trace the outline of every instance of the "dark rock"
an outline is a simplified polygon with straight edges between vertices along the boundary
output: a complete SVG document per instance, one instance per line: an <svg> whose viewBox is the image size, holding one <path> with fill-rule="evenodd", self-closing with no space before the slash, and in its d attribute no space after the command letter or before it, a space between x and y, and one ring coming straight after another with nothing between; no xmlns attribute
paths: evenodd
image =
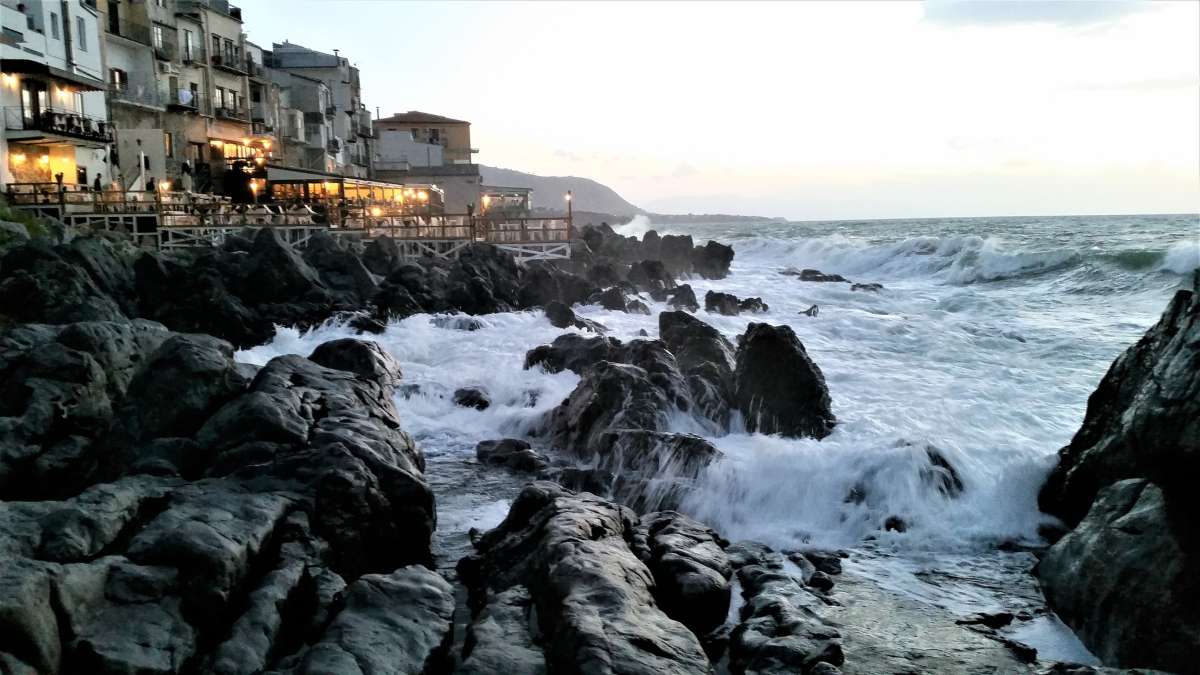
<svg viewBox="0 0 1200 675"><path fill-rule="evenodd" d="M691 257L694 271L704 278L709 279L722 279L727 276L734 256L733 247L709 240L704 246L693 249Z"/></svg>
<svg viewBox="0 0 1200 675"><path fill-rule="evenodd" d="M356 330L357 334L368 333L379 335L385 333L387 328L386 324L379 320L372 317L361 314L355 314L350 320L347 325Z"/></svg>
<svg viewBox="0 0 1200 675"><path fill-rule="evenodd" d="M614 286L594 296L591 301L610 311L615 311L626 312L626 299L622 289L618 286Z"/></svg>
<svg viewBox="0 0 1200 675"><path fill-rule="evenodd" d="M503 439L497 440L482 441L476 447L476 456L479 461L488 464L503 466L515 471L537 473L545 469L549 465L545 458L533 450L530 444L526 441L518 439Z"/></svg>
<svg viewBox="0 0 1200 675"><path fill-rule="evenodd" d="M789 268L782 271L781 274L798 277L801 281L816 282L836 282L851 283L847 278L837 274L827 274L814 269L808 269L796 270L793 268Z"/></svg>
<svg viewBox="0 0 1200 675"><path fill-rule="evenodd" d="M677 310L686 310L692 312L698 311L699 307L694 291L690 285L684 284L668 294L667 304L671 307Z"/></svg>
<svg viewBox="0 0 1200 675"><path fill-rule="evenodd" d="M471 590L472 603L478 607L488 606L504 591L524 585L533 598L548 672L709 673L713 670L696 637L682 624L668 617L656 602L654 575L630 548L637 519L630 511L587 494L574 494L554 484L539 482L524 487L501 526L481 536L475 554L461 560L458 571Z"/></svg>
<svg viewBox="0 0 1200 675"><path fill-rule="evenodd" d="M363 306L375 293L377 289L376 279L364 264L362 258L341 240L336 239L327 232L317 231L308 241L303 251L302 259L316 271L323 286L340 297L341 302L356 306Z"/></svg>
<svg viewBox="0 0 1200 675"><path fill-rule="evenodd" d="M596 333L603 333L607 331L600 323L578 317L567 305L557 301L552 301L545 306L545 314L552 325L558 328L577 328Z"/></svg>
<svg viewBox="0 0 1200 675"><path fill-rule="evenodd" d="M1090 397L1083 423L1069 445L1059 451L1059 462L1039 494L1039 505L1045 511L1061 517L1069 526L1078 523L1087 513L1098 490L1124 478L1147 477L1169 494L1177 483L1182 494L1192 501L1190 481L1182 478L1200 472L1200 347L1200 273L1194 278L1195 290L1178 290L1161 319L1138 342L1118 357Z"/></svg>
<svg viewBox="0 0 1200 675"><path fill-rule="evenodd" d="M653 314L650 307L640 300L635 298L634 299L630 299L626 306L626 312L647 315Z"/></svg>
<svg viewBox="0 0 1200 675"><path fill-rule="evenodd" d="M494 675L502 673L529 675L543 675L546 671L545 656L530 631L534 607L528 589L518 584L493 596L468 627L464 642L462 663L455 671L455 675Z"/></svg>
<svg viewBox="0 0 1200 675"><path fill-rule="evenodd" d="M524 308L548 306L552 302L560 302L569 308L572 304L583 302L597 291L597 285L614 285L617 281L612 284L597 284L587 278L571 273L557 267L548 265L530 264L522 278L519 293L519 306Z"/></svg>
<svg viewBox="0 0 1200 675"><path fill-rule="evenodd" d="M613 338L595 337L589 338L573 333L558 336L551 345L543 345L527 352L524 365L525 369L540 367L547 372L552 373L568 370L582 375L585 370L601 361L620 361L623 348L620 342Z"/></svg>
<svg viewBox="0 0 1200 675"><path fill-rule="evenodd" d="M728 316L735 316L739 314L740 310L738 298L730 294L708 291L705 296L705 311L712 313L716 313Z"/></svg>
<svg viewBox="0 0 1200 675"><path fill-rule="evenodd" d="M308 358L325 367L354 373L365 379L374 381L388 387L398 386L402 376L400 364L376 342L345 338L321 343Z"/></svg>
<svg viewBox="0 0 1200 675"><path fill-rule="evenodd" d="M675 356L680 370L686 380L697 410L723 430L728 428L731 403L734 391L733 382L734 354L732 345L715 329L685 312L660 312L659 319L659 330L661 338Z"/></svg>
<svg viewBox="0 0 1200 675"><path fill-rule="evenodd" d="M669 273L676 276L689 275L693 270L694 257L693 252L695 247L693 239L690 235L665 235L659 239L659 249L660 259ZM643 259L655 259L647 257Z"/></svg>
<svg viewBox="0 0 1200 675"><path fill-rule="evenodd" d="M744 415L747 431L796 437L811 436L819 439L829 434L836 423L824 378L819 368L810 358L790 327L751 323L740 338L736 358L735 381L735 398L739 409Z"/></svg>
<svg viewBox="0 0 1200 675"><path fill-rule="evenodd" d="M459 330L469 332L477 331L486 327L486 324L481 320L471 316L449 315L431 317L430 323L439 328L450 330Z"/></svg>
<svg viewBox="0 0 1200 675"><path fill-rule="evenodd" d="M402 256L394 240L390 237L383 235L372 239L363 250L362 261L366 268L372 273L382 277L386 277L396 270L403 262Z"/></svg>
<svg viewBox="0 0 1200 675"><path fill-rule="evenodd" d="M897 516L889 516L885 521L883 527L884 531L894 531L900 533L904 533L908 527L905 520Z"/></svg>
<svg viewBox="0 0 1200 675"><path fill-rule="evenodd" d="M623 281L622 276L617 270L616 266L612 263L607 261L603 261L590 266L587 271L587 278L592 284L602 287L607 287L617 285Z"/></svg>
<svg viewBox="0 0 1200 675"><path fill-rule="evenodd" d="M817 318L819 314L819 306L815 304L803 311L799 313L813 318Z"/></svg>
<svg viewBox="0 0 1200 675"><path fill-rule="evenodd" d="M638 555L653 573L657 586L657 598L664 611L699 635L709 632L724 623L730 604L730 580L732 568L721 546L722 540L716 532L677 512L665 511L643 516L636 538L645 542L645 550Z"/></svg>
<svg viewBox="0 0 1200 675"><path fill-rule="evenodd" d="M108 296L82 266L45 241L34 239L9 249L0 260L0 316L11 322L30 322L58 324L80 321L119 321L126 318L118 303Z"/></svg>
<svg viewBox="0 0 1200 675"><path fill-rule="evenodd" d="M980 625L985 626L994 630L1002 628L1011 624L1014 618L1014 614L1007 612L996 612L994 613L978 613L956 621L955 623L961 625Z"/></svg>
<svg viewBox="0 0 1200 675"><path fill-rule="evenodd" d="M808 559L816 569L830 575L837 575L842 573L842 568L841 557L835 553L822 552L816 551L809 551L804 553L804 557Z"/></svg>
<svg viewBox="0 0 1200 675"><path fill-rule="evenodd" d="M455 404L461 407L473 408L480 411L485 410L492 404L486 392L477 387L466 387L455 390L453 396L453 400Z"/></svg>
<svg viewBox="0 0 1200 675"><path fill-rule="evenodd" d="M878 283L853 283L850 288L851 291L875 292L879 292L884 289L883 285Z"/></svg>
<svg viewBox="0 0 1200 675"><path fill-rule="evenodd" d="M409 566L387 575L379 574L364 576L348 587L342 607L318 641L298 655L287 660L272 672L311 675L331 673L427 673L447 672L452 662L449 651L453 630L454 595L451 586L436 573L419 566Z"/></svg>
<svg viewBox="0 0 1200 675"><path fill-rule="evenodd" d="M825 592L831 591L835 584L832 578L824 572L820 571L815 571L806 582L809 586L820 591Z"/></svg>
<svg viewBox="0 0 1200 675"><path fill-rule="evenodd" d="M769 310L769 306L758 297L752 297L750 298L746 298L739 301L739 310L743 312L764 313Z"/></svg>
<svg viewBox="0 0 1200 675"><path fill-rule="evenodd" d="M1188 530L1163 490L1145 479L1128 479L1101 490L1086 518L1045 553L1035 569L1049 604L1062 619L1101 660L1109 664L1187 673L1195 667L1191 656L1200 652L1200 605L1193 600L1200 596L1200 582L1188 571L1195 560L1195 541L1189 539Z"/></svg>
<svg viewBox="0 0 1200 675"><path fill-rule="evenodd" d="M673 277L661 261L653 260L645 260L631 264L628 280L640 291L645 292L658 291L675 288L676 284Z"/></svg>

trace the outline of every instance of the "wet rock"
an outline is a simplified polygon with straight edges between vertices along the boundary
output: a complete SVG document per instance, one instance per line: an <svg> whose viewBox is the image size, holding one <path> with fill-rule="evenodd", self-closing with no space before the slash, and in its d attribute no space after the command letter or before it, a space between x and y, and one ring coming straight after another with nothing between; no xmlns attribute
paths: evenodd
<svg viewBox="0 0 1200 675"><path fill-rule="evenodd" d="M632 512L588 494L575 494L551 483L537 482L524 487L503 523L480 538L476 553L460 561L459 573L470 589L474 607L487 607L502 592L520 586L527 588L537 608L536 616L548 672L709 673L713 670L693 632L663 612L654 596L656 586L652 573L630 548L637 522Z"/></svg>
<svg viewBox="0 0 1200 675"><path fill-rule="evenodd" d="M381 277L386 277L396 270L404 261L394 239L385 235L373 238L365 247L362 256L362 262L369 271Z"/></svg>
<svg viewBox="0 0 1200 675"><path fill-rule="evenodd" d="M1035 569L1049 604L1103 662L1115 665L1186 672L1195 665L1190 655L1200 651L1200 609L1192 600L1200 590L1200 585L1188 571L1193 558L1188 556L1193 544L1174 519L1179 517L1162 489L1145 479L1122 480L1102 490L1085 519L1046 552Z"/></svg>
<svg viewBox="0 0 1200 675"><path fill-rule="evenodd" d="M591 265L586 272L586 278L596 286L605 287L613 286L619 284L623 280L615 265L609 261L603 261L598 263Z"/></svg>
<svg viewBox="0 0 1200 675"><path fill-rule="evenodd" d="M734 256L733 247L709 240L704 246L697 246L692 252L692 262L694 271L705 279L722 279L727 276Z"/></svg>
<svg viewBox="0 0 1200 675"><path fill-rule="evenodd" d="M622 344L614 338L594 337L589 338L577 334L570 333L560 336L550 345L543 345L527 352L524 365L525 369L540 367L547 372L552 373L568 370L582 375L586 369L601 361L621 361L623 348Z"/></svg>
<svg viewBox="0 0 1200 675"><path fill-rule="evenodd" d="M664 611L700 636L723 624L729 610L731 566L722 548L723 539L713 530L677 512L665 511L644 515L636 532L637 540L645 542L645 550L638 555L653 573L657 586L657 598Z"/></svg>
<svg viewBox="0 0 1200 675"><path fill-rule="evenodd" d="M1007 612L996 612L994 613L977 613L955 622L960 625L981 625L994 630L1002 628L1011 624L1014 618L1014 614Z"/></svg>
<svg viewBox="0 0 1200 675"><path fill-rule="evenodd" d="M623 291L619 286L614 286L592 297L591 301L601 306L605 309L612 311L626 312L626 305L627 301Z"/></svg>
<svg viewBox="0 0 1200 675"><path fill-rule="evenodd" d="M119 321L125 318L119 304L106 294L92 276L60 247L56 247L45 241L34 239L9 249L0 260L0 316L11 322L30 322L58 324L80 321Z"/></svg>
<svg viewBox="0 0 1200 675"><path fill-rule="evenodd" d="M800 281L817 282L823 282L827 283L832 282L851 283L847 278L837 274L827 274L815 269L805 269L797 270L793 268L789 268L782 271L781 274L798 277Z"/></svg>
<svg viewBox="0 0 1200 675"><path fill-rule="evenodd" d="M376 342L345 338L326 342L318 346L309 357L311 361L326 367L353 373L387 387L399 386L402 376L400 364Z"/></svg>
<svg viewBox="0 0 1200 675"><path fill-rule="evenodd" d="M738 298L731 294L709 291L705 294L705 309L707 312L720 314L728 316L735 316L739 314L740 310Z"/></svg>
<svg viewBox="0 0 1200 675"><path fill-rule="evenodd" d="M687 283L673 290L673 292L668 293L666 301L669 306L677 310L683 310L694 312L699 309L699 305L692 287Z"/></svg>
<svg viewBox="0 0 1200 675"><path fill-rule="evenodd" d="M685 312L660 312L659 319L659 332L663 341L675 356L680 370L686 380L697 410L723 430L728 428L733 390L734 351L731 344L714 328Z"/></svg>
<svg viewBox="0 0 1200 675"><path fill-rule="evenodd" d="M455 390L453 396L453 400L455 404L461 407L472 408L481 411L485 410L490 407L491 401L486 392L480 388L476 387L465 387Z"/></svg>
<svg viewBox="0 0 1200 675"><path fill-rule="evenodd" d="M531 446L526 440L508 439L483 441L476 445L476 457L481 462L505 467L515 471L523 472L536 473L546 468L548 464L545 458L533 450Z"/></svg>
<svg viewBox="0 0 1200 675"><path fill-rule="evenodd" d="M964 488L960 475L939 450L931 446L926 446L925 450L930 464L921 470L920 474L921 482L945 497L952 498L959 496Z"/></svg>
<svg viewBox="0 0 1200 675"><path fill-rule="evenodd" d="M762 313L769 311L769 306L758 297L752 297L750 298L746 298L739 301L739 311L743 312Z"/></svg>
<svg viewBox="0 0 1200 675"><path fill-rule="evenodd" d="M853 283L850 288L851 291L875 292L879 292L884 289L883 285L878 283Z"/></svg>
<svg viewBox="0 0 1200 675"><path fill-rule="evenodd" d="M649 306L639 299L634 298L627 301L626 310L628 313L635 314L650 315L652 312Z"/></svg>
<svg viewBox="0 0 1200 675"><path fill-rule="evenodd" d="M600 323L578 317L569 307L560 302L552 301L545 306L545 315L552 325L558 328L575 328L599 334L607 331Z"/></svg>
<svg viewBox="0 0 1200 675"><path fill-rule="evenodd" d="M357 334L368 333L378 335L385 333L387 328L385 323L372 317L360 313L353 316L349 321L347 325L356 330Z"/></svg>
<svg viewBox="0 0 1200 675"><path fill-rule="evenodd" d="M836 423L824 377L790 327L751 323L740 338L736 356L735 381L735 400L744 417L747 431L796 437L812 436L819 439L829 434Z"/></svg>
<svg viewBox="0 0 1200 675"><path fill-rule="evenodd" d="M635 286L638 291L647 292L658 291L675 288L676 282L660 260L645 260L631 264L628 281Z"/></svg>
<svg viewBox="0 0 1200 675"><path fill-rule="evenodd" d="M455 675L494 675L500 673L539 675L546 673L545 656L531 634L530 627L533 614L533 602L528 590L524 586L516 585L490 598L488 603L469 625L464 642L462 662L455 671Z"/></svg>
<svg viewBox="0 0 1200 675"><path fill-rule="evenodd" d="M377 281L365 265L360 255L342 240L336 239L327 232L317 231L308 241L303 250L302 258L310 267L316 271L322 285L331 292L340 296L343 303L363 306L377 291Z"/></svg>
<svg viewBox="0 0 1200 675"><path fill-rule="evenodd" d="M842 567L841 556L836 553L832 553L816 551L806 551L803 556L818 570L830 575L837 575L842 573Z"/></svg>
<svg viewBox="0 0 1200 675"><path fill-rule="evenodd" d="M1058 516L1070 526L1082 521L1099 489L1126 478L1148 478L1170 494L1182 475L1193 475L1200 457L1200 273L1193 280L1194 290L1178 290L1161 318L1140 340L1116 359L1089 399L1084 421L1069 445L1059 451L1059 461L1039 494L1039 504L1043 510ZM1195 504L1186 480L1180 487L1181 498Z"/></svg>
<svg viewBox="0 0 1200 675"><path fill-rule="evenodd" d="M678 407L664 389L655 383L645 369L628 364L599 361L583 372L581 381L565 402L547 415L551 444L556 448L581 455L591 455L593 450L600 447L603 434L615 429L662 430L667 428L671 412Z"/></svg>
<svg viewBox="0 0 1200 675"><path fill-rule="evenodd" d="M448 316L438 316L432 317L430 321L432 325L439 328L451 330L459 330L469 332L477 331L487 326L482 320L469 316L462 316L450 315Z"/></svg>
<svg viewBox="0 0 1200 675"><path fill-rule="evenodd" d="M670 274L677 276L689 275L693 270L693 252L695 248L693 238L689 235L665 235L660 238L658 248L659 257ZM643 259L656 259L644 254Z"/></svg>
<svg viewBox="0 0 1200 675"><path fill-rule="evenodd" d="M809 675L841 675L842 671L837 667L829 663L821 661L815 664L809 672Z"/></svg>
<svg viewBox="0 0 1200 675"><path fill-rule="evenodd" d="M901 517L892 515L886 518L883 525L883 529L886 531L894 531L900 533L906 532L908 528L906 521Z"/></svg>
<svg viewBox="0 0 1200 675"><path fill-rule="evenodd" d="M526 308L547 306L550 302L560 302L567 306L583 302L598 290L596 283L584 277L570 273L555 266L530 263L522 276L520 288L518 292L519 306Z"/></svg>
<svg viewBox="0 0 1200 675"><path fill-rule="evenodd" d="M835 584L833 579L827 574L821 571L815 571L806 581L807 585L821 592L827 592L831 591Z"/></svg>
<svg viewBox="0 0 1200 675"><path fill-rule="evenodd" d="M316 674L352 672L373 673L418 673L445 672L451 663L448 651L452 637L454 602L452 587L437 574L421 566L409 566L388 574L366 575L350 585L346 592L343 606L318 641L299 655L286 660L271 673Z"/></svg>

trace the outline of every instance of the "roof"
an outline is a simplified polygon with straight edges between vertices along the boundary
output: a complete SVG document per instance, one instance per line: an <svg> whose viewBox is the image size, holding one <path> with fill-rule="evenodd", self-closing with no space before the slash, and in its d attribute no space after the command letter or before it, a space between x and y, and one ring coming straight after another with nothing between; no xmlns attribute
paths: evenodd
<svg viewBox="0 0 1200 675"><path fill-rule="evenodd" d="M389 117L377 119L376 123L384 123L391 122L411 124L471 124L466 121L419 111L409 111L405 113L397 113Z"/></svg>

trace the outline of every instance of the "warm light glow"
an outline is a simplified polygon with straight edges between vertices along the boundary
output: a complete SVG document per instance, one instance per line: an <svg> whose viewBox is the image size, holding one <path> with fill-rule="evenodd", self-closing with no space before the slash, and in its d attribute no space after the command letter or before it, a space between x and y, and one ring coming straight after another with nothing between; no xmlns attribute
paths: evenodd
<svg viewBox="0 0 1200 675"><path fill-rule="evenodd" d="M16 88L19 81L16 75L6 73L2 75L3 83L6 87Z"/></svg>
<svg viewBox="0 0 1200 675"><path fill-rule="evenodd" d="M569 202L570 201L572 200L572 193L568 191L565 195L565 200Z"/></svg>
<svg viewBox="0 0 1200 675"><path fill-rule="evenodd" d="M163 181L159 183L159 189L164 192L170 189L170 183L167 181Z"/></svg>
<svg viewBox="0 0 1200 675"><path fill-rule="evenodd" d="M337 183L333 182L326 182L325 187L327 191L333 192L337 190Z"/></svg>
<svg viewBox="0 0 1200 675"><path fill-rule="evenodd" d="M256 193L258 189L258 187L257 182L252 180L249 184L250 189L252 193Z"/></svg>
<svg viewBox="0 0 1200 675"><path fill-rule="evenodd" d="M49 164L50 159L48 155L43 155L39 157L39 163L44 164Z"/></svg>
<svg viewBox="0 0 1200 675"><path fill-rule="evenodd" d="M214 147L221 148L222 148L224 144L223 141L214 139L215 140L210 140L210 145Z"/></svg>
<svg viewBox="0 0 1200 675"><path fill-rule="evenodd" d="M26 155L23 153L16 153L12 156L14 164L23 164L26 160Z"/></svg>
<svg viewBox="0 0 1200 675"><path fill-rule="evenodd" d="M373 217L379 217L383 214L381 208L377 207L372 207L370 211Z"/></svg>
<svg viewBox="0 0 1200 675"><path fill-rule="evenodd" d="M398 192L394 195L394 200L398 203L402 203L403 201L403 197L402 193Z"/></svg>
<svg viewBox="0 0 1200 675"><path fill-rule="evenodd" d="M482 204L485 210L490 206L491 200L490 195L484 195L482 199Z"/></svg>
<svg viewBox="0 0 1200 675"><path fill-rule="evenodd" d="M420 201L424 202L428 200L428 192L427 192L423 190L419 192L418 197Z"/></svg>
<svg viewBox="0 0 1200 675"><path fill-rule="evenodd" d="M266 160L264 157L260 156L255 158L255 162L260 166L264 165Z"/></svg>
<svg viewBox="0 0 1200 675"><path fill-rule="evenodd" d="M266 140L262 141L262 147L267 150L269 150L272 146L272 144L270 140Z"/></svg>

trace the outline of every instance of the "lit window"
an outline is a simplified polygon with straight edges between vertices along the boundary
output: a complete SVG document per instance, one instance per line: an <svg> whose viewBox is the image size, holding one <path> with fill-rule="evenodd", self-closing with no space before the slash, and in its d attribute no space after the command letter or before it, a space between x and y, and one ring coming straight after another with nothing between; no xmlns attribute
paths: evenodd
<svg viewBox="0 0 1200 675"><path fill-rule="evenodd" d="M173 137L170 132L164 132L164 144L165 156L169 158L174 158L174 150Z"/></svg>
<svg viewBox="0 0 1200 675"><path fill-rule="evenodd" d="M153 28L153 44L155 48L163 49L164 41L164 35L162 26L156 25Z"/></svg>

